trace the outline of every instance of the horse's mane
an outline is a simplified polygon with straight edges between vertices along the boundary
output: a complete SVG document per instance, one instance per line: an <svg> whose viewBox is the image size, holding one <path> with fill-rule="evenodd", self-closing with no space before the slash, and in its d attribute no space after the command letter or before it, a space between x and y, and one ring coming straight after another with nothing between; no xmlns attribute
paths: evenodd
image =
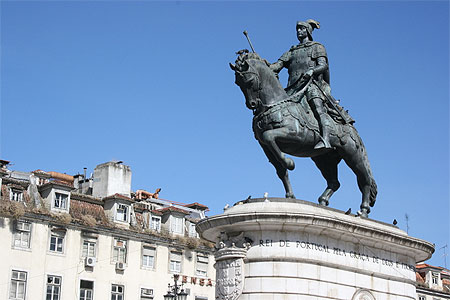
<svg viewBox="0 0 450 300"><path fill-rule="evenodd" d="M244 70L244 66L246 61L251 59L263 62L265 64L270 67L270 63L266 60L262 58L256 53L252 52L248 52L248 50L244 49L246 50L241 50L237 52L238 56L235 62L236 67L239 71L243 71Z"/></svg>

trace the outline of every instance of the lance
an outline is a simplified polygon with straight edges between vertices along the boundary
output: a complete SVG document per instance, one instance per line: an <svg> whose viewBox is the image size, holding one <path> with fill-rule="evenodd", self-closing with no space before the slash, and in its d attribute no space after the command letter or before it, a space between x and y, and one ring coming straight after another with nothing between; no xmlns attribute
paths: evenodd
<svg viewBox="0 0 450 300"><path fill-rule="evenodd" d="M246 37L251 48L253 53L255 53L255 51L248 35L248 33L245 29L243 32L243 33Z"/></svg>

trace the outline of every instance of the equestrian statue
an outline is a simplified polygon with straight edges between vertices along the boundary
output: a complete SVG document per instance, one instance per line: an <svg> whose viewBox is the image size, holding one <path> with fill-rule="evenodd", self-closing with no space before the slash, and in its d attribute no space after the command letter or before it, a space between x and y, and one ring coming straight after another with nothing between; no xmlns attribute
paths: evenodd
<svg viewBox="0 0 450 300"><path fill-rule="evenodd" d="M330 197L340 188L337 165L343 159L356 175L358 186L362 194L362 202L357 215L367 217L376 200L377 186L373 177L365 147L357 131L353 125L354 121L332 96L329 81L328 59L324 46L312 39L312 31L319 28L319 22L310 19L296 24L297 37L300 43L292 47L273 64L263 59L255 52L251 43L252 52L241 50L235 63L229 65L235 72L235 83L239 86L245 97L247 107L253 111L253 129L255 136L283 184L286 192L286 198L295 198L289 179L288 171L295 168L294 161L285 154L300 157L311 157L327 182L327 187L318 199L320 205L328 206ZM287 67L289 76L288 85L284 90L278 78L278 72ZM245 30L244 34L249 38Z"/></svg>

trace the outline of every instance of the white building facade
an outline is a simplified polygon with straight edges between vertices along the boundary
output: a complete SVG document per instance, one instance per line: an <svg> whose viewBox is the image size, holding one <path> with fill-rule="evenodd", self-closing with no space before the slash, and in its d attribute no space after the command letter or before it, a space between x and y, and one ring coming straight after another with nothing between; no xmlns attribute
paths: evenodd
<svg viewBox="0 0 450 300"><path fill-rule="evenodd" d="M416 281L417 285L416 289L417 293L417 300L446 300L450 299L450 273L447 269L440 267L432 266L425 263L421 263L416 266Z"/></svg>
<svg viewBox="0 0 450 300"><path fill-rule="evenodd" d="M50 300L69 299L91 300L104 299L120 300L129 299L162 299L167 292L167 284L174 284L174 278L178 279L177 283L182 284L190 300L214 299L215 276L213 250L211 244L198 238L194 228L197 221L205 217L206 206L196 203L188 205L176 204L158 198L159 192L151 194L142 190L138 193L131 192L131 170L120 163L110 162L96 167L102 169L89 178L84 175L71 176L54 172L35 171L28 173L6 170L7 162L2 161L1 177L0 226L1 257L0 266L0 299L46 299ZM97 173L102 175L101 181L95 181Z"/></svg>

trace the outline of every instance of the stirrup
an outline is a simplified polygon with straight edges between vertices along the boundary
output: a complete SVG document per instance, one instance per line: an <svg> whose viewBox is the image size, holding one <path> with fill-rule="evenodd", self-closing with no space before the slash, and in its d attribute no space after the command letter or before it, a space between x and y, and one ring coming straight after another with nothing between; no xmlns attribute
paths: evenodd
<svg viewBox="0 0 450 300"><path fill-rule="evenodd" d="M327 141L323 139L317 143L314 147L315 150L324 148L326 149L330 149L332 148L328 141Z"/></svg>

